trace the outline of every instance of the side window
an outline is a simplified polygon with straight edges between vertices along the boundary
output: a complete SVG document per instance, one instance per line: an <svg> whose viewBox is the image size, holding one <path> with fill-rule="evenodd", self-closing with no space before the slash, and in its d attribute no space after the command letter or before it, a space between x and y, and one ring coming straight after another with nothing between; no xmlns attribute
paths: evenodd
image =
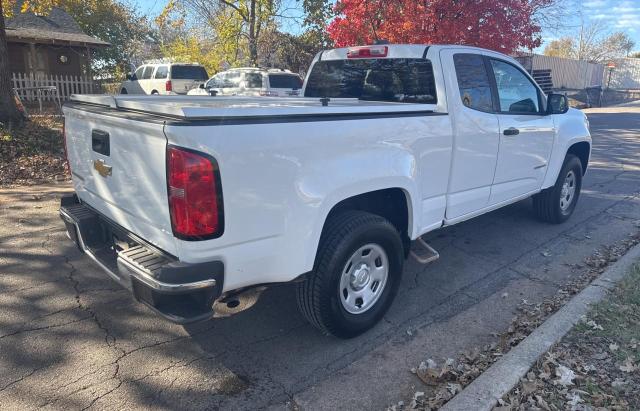
<svg viewBox="0 0 640 411"><path fill-rule="evenodd" d="M142 76L142 79L150 79L154 70L154 66L146 66Z"/></svg>
<svg viewBox="0 0 640 411"><path fill-rule="evenodd" d="M134 74L135 78L134 80L138 80L142 78L143 72L145 67L143 66L137 69Z"/></svg>
<svg viewBox="0 0 640 411"><path fill-rule="evenodd" d="M208 81L205 86L207 88L217 88L221 87L222 81L222 76L221 74L217 74Z"/></svg>
<svg viewBox="0 0 640 411"><path fill-rule="evenodd" d="M482 55L476 54L454 54L453 59L461 98L464 105L472 109L492 113L493 109L491 87L488 74L485 67Z"/></svg>
<svg viewBox="0 0 640 411"><path fill-rule="evenodd" d="M241 77L242 73L238 72L229 72L224 75L222 85L223 88L234 88L239 87L239 84L241 80Z"/></svg>
<svg viewBox="0 0 640 411"><path fill-rule="evenodd" d="M500 111L504 113L525 113L527 114L540 112L538 90L528 77L519 69L512 64L497 60L491 59L491 64L495 78L499 100Z"/></svg>
<svg viewBox="0 0 640 411"><path fill-rule="evenodd" d="M154 79L166 79L168 74L168 66L158 66L154 76Z"/></svg>
<svg viewBox="0 0 640 411"><path fill-rule="evenodd" d="M245 73L245 87L248 88L261 88L263 85L262 73Z"/></svg>

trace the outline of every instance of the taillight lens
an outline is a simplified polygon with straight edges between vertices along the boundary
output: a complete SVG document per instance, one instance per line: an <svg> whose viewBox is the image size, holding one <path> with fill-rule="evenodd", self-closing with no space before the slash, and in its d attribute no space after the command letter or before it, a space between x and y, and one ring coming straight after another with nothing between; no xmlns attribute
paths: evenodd
<svg viewBox="0 0 640 411"><path fill-rule="evenodd" d="M169 92L172 91L172 84L171 80L167 80L169 81L166 81L165 86L165 91Z"/></svg>
<svg viewBox="0 0 640 411"><path fill-rule="evenodd" d="M168 196L170 213L173 232L176 237L187 240L199 240L219 237L223 233L224 222L221 185L217 163L211 156L182 148L168 146L167 153Z"/></svg>

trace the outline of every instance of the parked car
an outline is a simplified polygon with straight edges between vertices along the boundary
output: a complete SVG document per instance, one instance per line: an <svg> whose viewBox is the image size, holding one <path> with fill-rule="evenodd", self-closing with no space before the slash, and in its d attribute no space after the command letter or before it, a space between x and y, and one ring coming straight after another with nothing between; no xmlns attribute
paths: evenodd
<svg viewBox="0 0 640 411"><path fill-rule="evenodd" d="M302 87L303 79L297 74L292 73L288 70L278 69L242 68L237 68L216 74L205 83L187 93L189 95L244 96L272 96L283 97L298 96Z"/></svg>
<svg viewBox="0 0 640 411"><path fill-rule="evenodd" d="M198 64L174 63L156 63L154 64L146 64L138 67L134 73L127 76L127 80L122 84L120 92L122 94L172 95L179 94L187 94L187 92L200 84L208 78L208 75L205 68Z"/></svg>
<svg viewBox="0 0 640 411"><path fill-rule="evenodd" d="M382 318L399 288L404 260L409 256L424 264L438 255L421 237L426 232L449 226L532 196L534 214L543 221L562 224L574 213L590 156L591 139L585 114L569 107L566 95L544 94L528 73L511 57L492 51L463 46L377 45L329 50L316 55L305 81L304 97L272 99L242 97L150 99L126 96L76 96L64 107L66 148L76 194L62 198L60 212L71 238L114 279L132 291L134 297L174 322L188 322L212 318L213 304L234 306L243 292L259 285L296 281L298 306L305 317L323 332L349 338L367 330Z"/></svg>

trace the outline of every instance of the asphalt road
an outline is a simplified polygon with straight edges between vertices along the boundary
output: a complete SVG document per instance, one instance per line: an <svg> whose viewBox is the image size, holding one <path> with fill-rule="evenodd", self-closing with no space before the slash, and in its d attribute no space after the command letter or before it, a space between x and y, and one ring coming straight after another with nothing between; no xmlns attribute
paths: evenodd
<svg viewBox="0 0 640 411"><path fill-rule="evenodd" d="M557 226L539 223L532 218L530 201L524 201L475 219L428 235L429 242L440 251L441 259L425 267L408 260L401 288L393 307L378 326L364 335L347 341L321 335L304 321L296 309L293 286L285 285L266 290L253 307L233 316L184 327L165 322L133 299L109 279L68 241L57 213L57 197L69 188L56 186L0 190L0 409L46 409L285 409L299 406L305 409L382 409L411 395L421 384L408 370L424 359L453 357L461 351L493 340L491 333L507 327L520 300L538 301L551 294L575 273L573 267L600 246L613 243L638 230L640 218L640 106L628 108L598 109L589 114L594 140L593 157L577 209L570 222Z"/></svg>

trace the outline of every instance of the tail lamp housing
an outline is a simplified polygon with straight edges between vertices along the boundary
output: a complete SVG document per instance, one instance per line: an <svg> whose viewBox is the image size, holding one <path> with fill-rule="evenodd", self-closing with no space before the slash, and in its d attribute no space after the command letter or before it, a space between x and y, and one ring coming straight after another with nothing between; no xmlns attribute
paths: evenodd
<svg viewBox="0 0 640 411"><path fill-rule="evenodd" d="M356 58L372 58L387 57L388 53L388 46L375 45L373 46L369 46L353 47L348 49L347 54L347 58L351 59Z"/></svg>
<svg viewBox="0 0 640 411"><path fill-rule="evenodd" d="M172 91L172 82L171 80L167 80L165 84L165 91L170 92Z"/></svg>
<svg viewBox="0 0 640 411"><path fill-rule="evenodd" d="M207 154L184 148L170 145L167 148L167 185L169 208L173 233L175 237L185 240L192 241L211 239L220 237L224 231L224 217L222 192L219 169L216 160Z"/></svg>

